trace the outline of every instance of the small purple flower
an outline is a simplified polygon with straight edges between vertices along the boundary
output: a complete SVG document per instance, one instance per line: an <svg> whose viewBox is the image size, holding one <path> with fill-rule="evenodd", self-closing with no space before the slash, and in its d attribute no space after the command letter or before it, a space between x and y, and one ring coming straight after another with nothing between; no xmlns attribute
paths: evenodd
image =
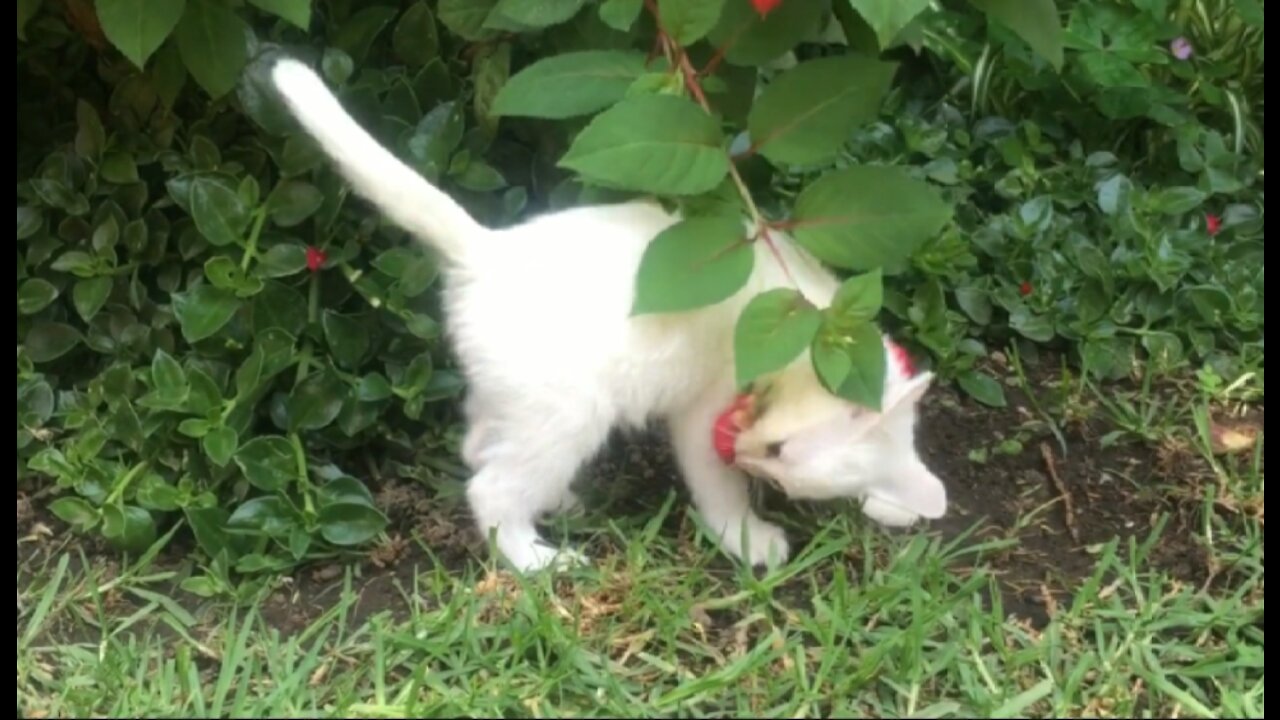
<svg viewBox="0 0 1280 720"><path fill-rule="evenodd" d="M1184 37L1179 37L1170 42L1170 52L1179 60L1185 61L1191 57L1193 53L1191 42Z"/></svg>

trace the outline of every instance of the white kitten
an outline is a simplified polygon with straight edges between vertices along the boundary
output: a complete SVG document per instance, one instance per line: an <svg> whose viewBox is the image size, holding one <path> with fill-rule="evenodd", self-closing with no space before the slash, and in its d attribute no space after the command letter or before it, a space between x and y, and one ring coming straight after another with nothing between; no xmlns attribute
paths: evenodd
<svg viewBox="0 0 1280 720"><path fill-rule="evenodd" d="M631 317L636 268L650 240L680 219L653 202L640 201L551 212L502 231L483 228L460 206L377 143L346 112L313 71L297 61L283 60L273 69L274 81L293 112L357 190L392 220L443 255L447 328L470 388L464 407L469 427L462 454L475 473L468 486L468 501L481 529L495 534L497 549L518 569L531 570L582 557L546 545L535 530L536 517L574 502L569 483L617 426L638 427L657 417L668 421L679 465L701 515L728 553L756 564L785 561L789 548L783 529L758 517L750 506L747 479L713 450L712 425L736 399L732 343L735 320L749 299L761 291L792 285L769 251L756 242L756 267L747 285L726 302L691 312ZM915 405L932 380L929 374L911 378L890 362L882 414L862 410L824 390L805 355L760 385L767 388L758 418L738 439L736 465L767 478L794 498L864 497L866 513L885 524L901 525L945 512L944 485L923 466L914 448ZM838 286L838 279L781 233L774 239L800 290L815 306L827 307Z"/></svg>

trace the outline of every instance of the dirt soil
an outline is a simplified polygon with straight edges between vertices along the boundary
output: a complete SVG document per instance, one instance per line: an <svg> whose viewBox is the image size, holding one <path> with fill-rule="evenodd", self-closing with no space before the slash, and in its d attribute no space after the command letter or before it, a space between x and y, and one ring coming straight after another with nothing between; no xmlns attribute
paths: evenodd
<svg viewBox="0 0 1280 720"><path fill-rule="evenodd" d="M1057 602L1093 571L1096 546L1114 538L1147 537L1161 512L1171 516L1150 562L1188 583L1205 582L1214 571L1188 528L1194 507L1175 501L1167 486L1208 477L1203 460L1176 445L1157 449L1136 441L1102 448L1100 428L1084 423L1062 428L1067 452L1053 435L1035 427L1036 415L1024 396L1011 391L1009 407L992 410L940 387L925 400L918 443L927 463L948 484L949 514L932 527L948 539L983 521L978 538L1017 538L1016 547L984 561L1002 577L1004 610L1040 625ZM351 614L354 622L384 610L403 611L415 571L439 565L457 569L485 557L485 547L456 501L443 502L419 481L389 480L375 492L392 522L391 542L370 552L357 567L358 603ZM616 440L584 478L588 505L605 504L607 514L634 513L643 516L655 513L672 487L680 487L668 449L657 436ZM345 565L327 564L301 570L262 608L266 620L285 633L303 629L341 597ZM37 554L69 549L60 541L68 532L18 489L18 537L36 533L51 538L49 542L19 543L19 568L37 565ZM115 555L91 538L81 546L91 562L115 563ZM669 514L666 532L690 535L682 511ZM189 546L179 540L158 562L182 563ZM1012 440L1023 444L1020 452L999 452L993 449ZM785 514L787 506L772 498L769 504ZM587 548L589 555L608 551L598 544ZM609 483L591 483L592 477L609 478ZM797 548L807 539L793 536Z"/></svg>

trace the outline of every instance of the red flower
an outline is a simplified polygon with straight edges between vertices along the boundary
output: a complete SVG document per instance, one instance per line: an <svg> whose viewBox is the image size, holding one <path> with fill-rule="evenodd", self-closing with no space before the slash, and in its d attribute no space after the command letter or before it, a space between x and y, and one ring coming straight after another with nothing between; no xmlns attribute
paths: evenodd
<svg viewBox="0 0 1280 720"><path fill-rule="evenodd" d="M320 270L327 260L327 253L323 250L310 245L306 251L306 263L308 270L314 273Z"/></svg>
<svg viewBox="0 0 1280 720"><path fill-rule="evenodd" d="M911 358L905 349L896 343L890 341L889 344L891 354L898 368L905 377L912 377L915 375L915 368Z"/></svg>
<svg viewBox="0 0 1280 720"><path fill-rule="evenodd" d="M751 0L753 6L758 13L763 17L778 6L781 2L781 0Z"/></svg>
<svg viewBox="0 0 1280 720"><path fill-rule="evenodd" d="M734 402L715 419L712 430L713 440L713 446L717 454L725 464L730 465L734 462L736 453L736 442L738 435L743 428L751 422L752 407L754 400L753 396L744 394L736 398Z"/></svg>
<svg viewBox="0 0 1280 720"><path fill-rule="evenodd" d="M1019 291L1022 296L1029 296L1033 292L1033 288L1032 284L1028 281L1023 281L1019 287Z"/></svg>
<svg viewBox="0 0 1280 720"><path fill-rule="evenodd" d="M1210 213L1205 215L1205 219L1207 232L1210 236L1215 236L1222 230L1222 221L1219 216Z"/></svg>

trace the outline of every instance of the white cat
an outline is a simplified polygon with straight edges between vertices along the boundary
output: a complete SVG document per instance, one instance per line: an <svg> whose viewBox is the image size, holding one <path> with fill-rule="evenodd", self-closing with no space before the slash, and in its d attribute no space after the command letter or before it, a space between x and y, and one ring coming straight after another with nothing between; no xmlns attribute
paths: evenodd
<svg viewBox="0 0 1280 720"><path fill-rule="evenodd" d="M755 269L747 285L727 301L697 311L632 317L634 278L649 240L679 220L655 202L639 201L550 212L508 229L490 230L369 136L346 112L316 74L304 64L286 58L274 66L273 80L290 108L360 195L445 258L445 324L469 385L464 459L474 471L467 498L480 529L494 533L496 548L517 569L531 570L583 559L574 551L558 551L538 537L536 518L575 502L569 483L616 427L640 427L655 417L667 420L679 465L701 517L730 554L755 564L785 562L789 549L784 531L752 511L745 470L768 479L792 499L863 498L865 513L886 525L909 525L921 516L937 518L946 510L946 489L921 461L914 447L915 406L931 382L931 373L912 377L898 361L890 363L881 413L869 412L832 395L818 383L807 354L762 383L757 418L738 436L732 466L714 451L712 424L736 399L732 343L735 320L749 299L763 290L793 286L770 252L757 242ZM774 240L801 292L819 308L829 305L838 279L781 233Z"/></svg>

